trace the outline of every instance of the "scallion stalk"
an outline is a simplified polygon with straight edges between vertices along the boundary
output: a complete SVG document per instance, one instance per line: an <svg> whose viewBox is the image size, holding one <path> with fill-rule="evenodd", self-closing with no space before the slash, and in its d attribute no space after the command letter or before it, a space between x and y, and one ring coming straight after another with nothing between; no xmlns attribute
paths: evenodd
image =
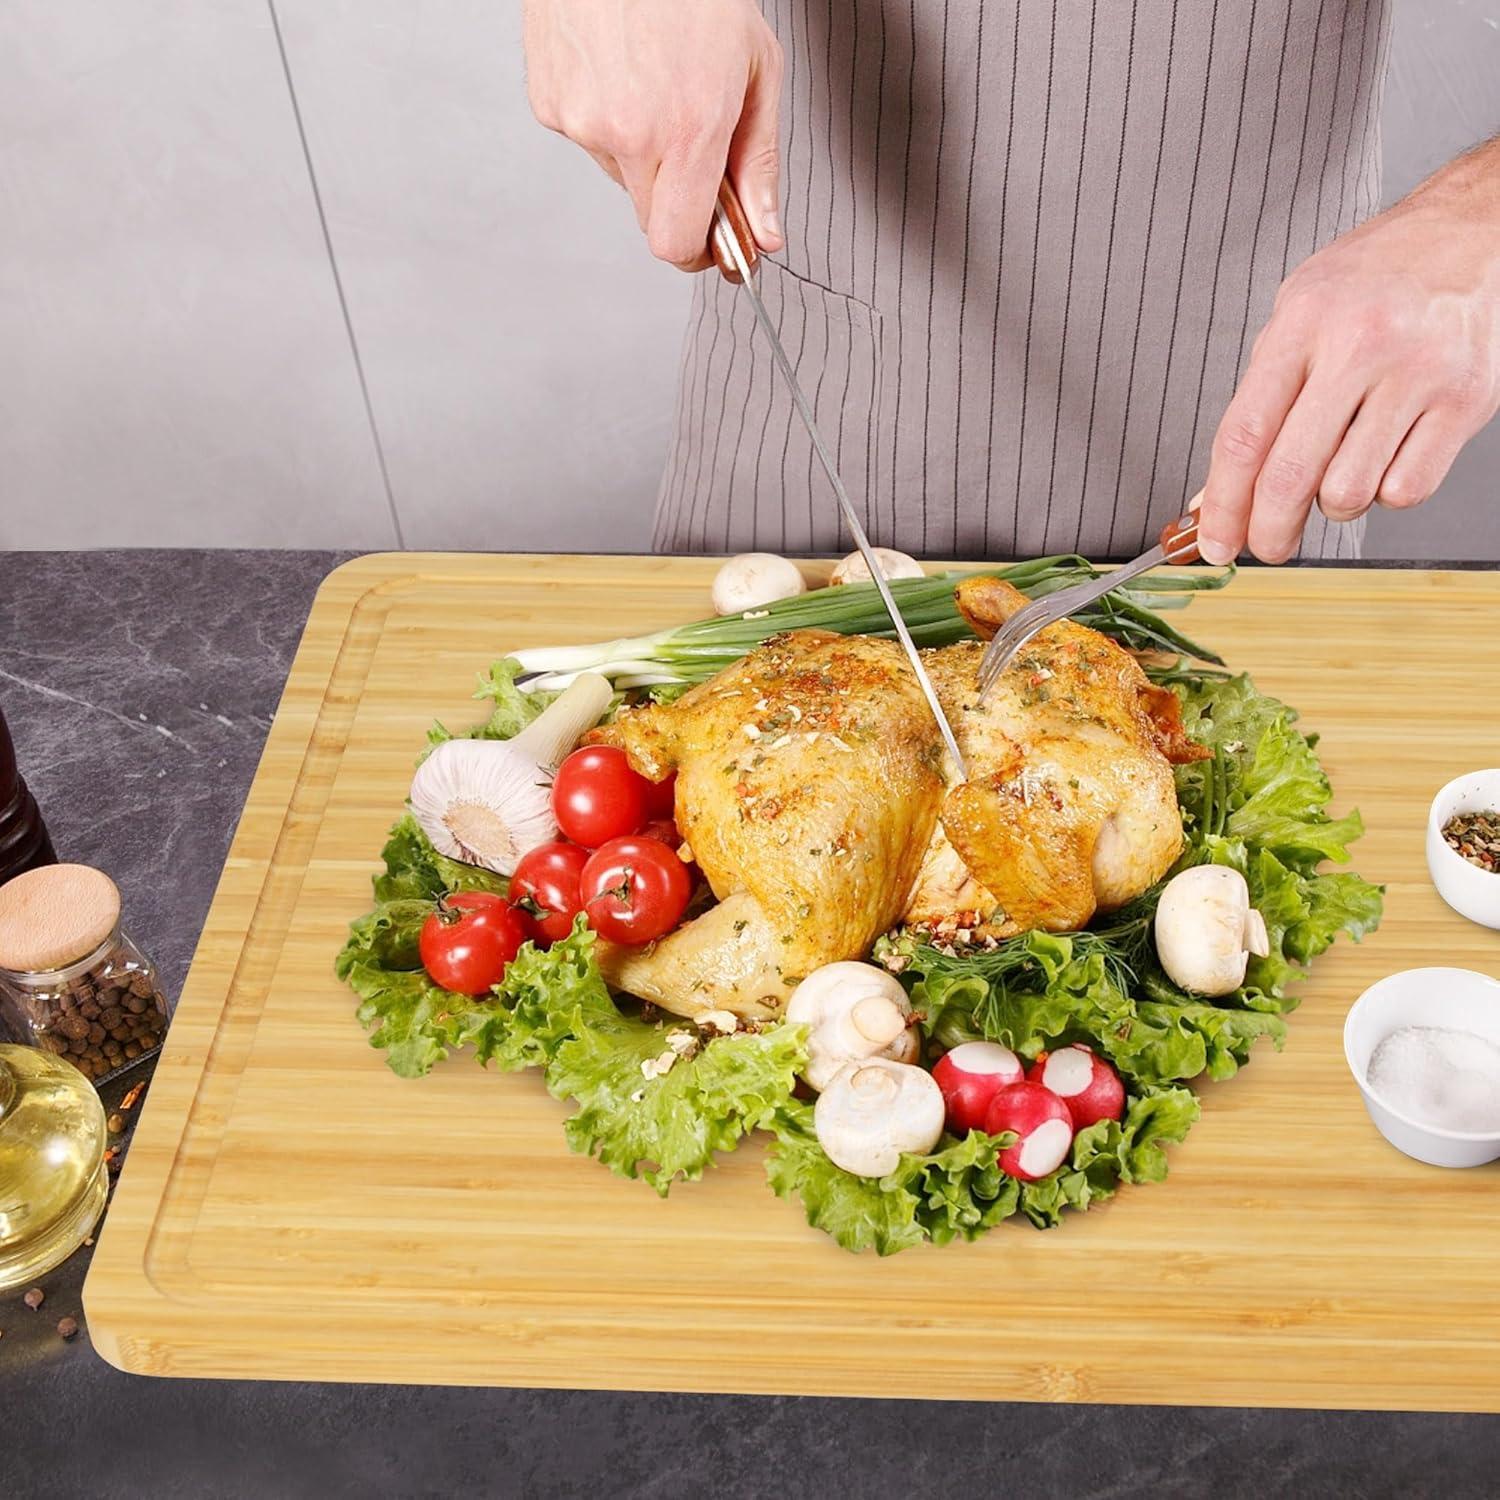
<svg viewBox="0 0 1500 1500"><path fill-rule="evenodd" d="M873 583L827 586L741 615L710 618L653 634L588 645L528 649L513 653L528 690L563 688L580 672L598 672L610 678L618 688L688 684L706 680L775 634L811 628L892 638L895 630ZM1221 659L1167 624L1157 611L1185 607L1194 591L1221 588L1232 574L1188 575L1174 570L1150 575L1101 599L1074 617L1134 650L1163 652L1216 663ZM947 572L922 578L891 580L890 588L916 644L934 648L973 636L957 608L953 589L963 573ZM1027 561L980 574L1006 580L1033 599L1099 575L1099 570L1078 555L1061 555Z"/></svg>

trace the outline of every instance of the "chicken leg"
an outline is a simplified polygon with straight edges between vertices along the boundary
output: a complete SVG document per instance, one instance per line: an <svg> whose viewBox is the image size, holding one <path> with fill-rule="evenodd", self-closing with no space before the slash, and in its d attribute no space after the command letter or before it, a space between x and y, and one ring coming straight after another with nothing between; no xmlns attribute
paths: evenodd
<svg viewBox="0 0 1500 1500"><path fill-rule="evenodd" d="M943 790L941 738L899 645L880 639L806 630L775 638L672 704L628 711L590 738L624 748L638 769L658 779L677 770L676 822L720 904L649 949L606 957L606 978L680 1013L718 1007L760 1016L779 1013L797 980L825 963L862 955L902 917L936 820Z"/></svg>

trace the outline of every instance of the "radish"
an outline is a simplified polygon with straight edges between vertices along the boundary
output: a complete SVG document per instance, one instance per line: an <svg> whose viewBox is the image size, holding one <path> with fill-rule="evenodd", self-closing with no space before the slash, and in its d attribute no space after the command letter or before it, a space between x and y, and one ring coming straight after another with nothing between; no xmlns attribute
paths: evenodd
<svg viewBox="0 0 1500 1500"><path fill-rule="evenodd" d="M1074 1134L1068 1105L1047 1087L1035 1082L1023 1081L1003 1088L995 1094L986 1118L985 1129L990 1134L1014 1132L1018 1140L999 1151L998 1162L1001 1171L1022 1181L1035 1181L1055 1171L1067 1157Z"/></svg>
<svg viewBox="0 0 1500 1500"><path fill-rule="evenodd" d="M933 1076L941 1088L946 1105L948 1129L957 1136L964 1137L971 1129L983 1129L991 1101L1000 1089L1023 1080L1024 1070L1015 1053L1000 1044L984 1041L961 1043L943 1056L933 1068Z"/></svg>
<svg viewBox="0 0 1500 1500"><path fill-rule="evenodd" d="M1075 1043L1048 1054L1042 1054L1027 1074L1029 1080L1044 1086L1063 1099L1071 1114L1074 1130L1081 1130L1103 1119L1119 1120L1123 1113L1125 1094L1123 1084L1112 1066L1081 1043Z"/></svg>

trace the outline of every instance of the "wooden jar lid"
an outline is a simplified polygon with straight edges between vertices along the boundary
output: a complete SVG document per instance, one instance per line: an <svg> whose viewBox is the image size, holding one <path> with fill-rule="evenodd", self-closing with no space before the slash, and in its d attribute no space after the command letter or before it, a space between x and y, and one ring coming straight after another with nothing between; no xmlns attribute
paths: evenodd
<svg viewBox="0 0 1500 1500"><path fill-rule="evenodd" d="M112 878L97 870L80 864L59 864L31 869L0 887L0 967L23 973L60 969L91 953L111 935L120 918L120 894Z"/></svg>

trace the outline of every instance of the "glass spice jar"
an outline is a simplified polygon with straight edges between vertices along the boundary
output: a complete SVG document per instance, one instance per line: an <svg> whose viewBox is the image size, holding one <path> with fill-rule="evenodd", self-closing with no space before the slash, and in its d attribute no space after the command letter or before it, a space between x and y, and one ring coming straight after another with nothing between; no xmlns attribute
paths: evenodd
<svg viewBox="0 0 1500 1500"><path fill-rule="evenodd" d="M97 1085L140 1058L160 1049L172 1013L153 966L120 927L119 890L107 875L84 865L59 864L27 871L0 888L0 1012L14 1037L67 1059Z"/></svg>

